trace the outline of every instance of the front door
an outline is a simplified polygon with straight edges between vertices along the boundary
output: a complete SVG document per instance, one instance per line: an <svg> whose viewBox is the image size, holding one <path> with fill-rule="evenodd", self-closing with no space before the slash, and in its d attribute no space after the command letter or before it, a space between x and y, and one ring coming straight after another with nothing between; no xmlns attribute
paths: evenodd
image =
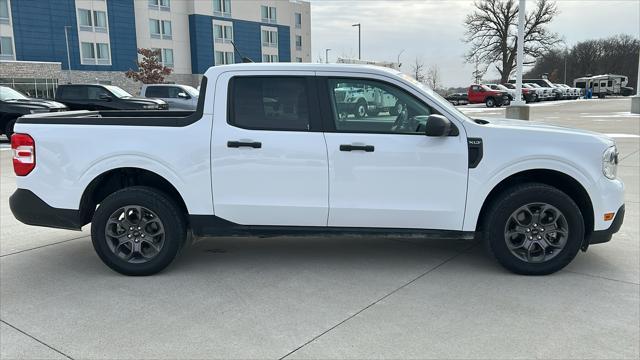
<svg viewBox="0 0 640 360"><path fill-rule="evenodd" d="M212 134L212 177L214 212L216 216L235 223L246 225L317 226L326 226L328 209L328 166L325 140L320 128L316 94L312 72L301 72L296 75L288 71L286 76L269 76L251 75L241 72L235 75L227 73L218 79L215 94L215 104Z"/></svg>
<svg viewBox="0 0 640 360"><path fill-rule="evenodd" d="M413 95L388 82L342 78L327 78L325 86L319 86L329 99L329 121L327 126L332 127L325 135L329 158L329 226L346 227L436 229L457 230L462 229L466 197L468 167L467 142L462 128L457 136L431 137L424 136L424 128L429 114L437 114L436 110ZM360 118L350 113L346 116L339 116L341 109L350 106L343 98L341 89L357 88L367 86L394 97L401 110L396 116L387 111Z"/></svg>

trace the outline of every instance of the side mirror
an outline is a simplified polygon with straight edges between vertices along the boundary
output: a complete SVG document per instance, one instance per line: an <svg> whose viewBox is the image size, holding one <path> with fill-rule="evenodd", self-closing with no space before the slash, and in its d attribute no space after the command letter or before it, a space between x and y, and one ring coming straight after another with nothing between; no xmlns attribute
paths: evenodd
<svg viewBox="0 0 640 360"><path fill-rule="evenodd" d="M433 114L428 117L425 127L425 135L432 137L439 137L453 135L452 130L453 126L449 120L445 117L441 115Z"/></svg>
<svg viewBox="0 0 640 360"><path fill-rule="evenodd" d="M190 99L190 96L184 92L181 92L177 94L178 99L179 98L186 99Z"/></svg>
<svg viewBox="0 0 640 360"><path fill-rule="evenodd" d="M113 100L112 99L112 97L110 95L106 94L102 93L104 94L100 94L99 97L100 100L109 101Z"/></svg>

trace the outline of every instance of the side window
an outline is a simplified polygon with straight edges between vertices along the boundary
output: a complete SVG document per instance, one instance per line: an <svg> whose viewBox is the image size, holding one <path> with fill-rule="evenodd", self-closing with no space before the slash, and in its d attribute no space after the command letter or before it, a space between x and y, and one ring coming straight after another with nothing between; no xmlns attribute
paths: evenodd
<svg viewBox="0 0 640 360"><path fill-rule="evenodd" d="M89 86L87 89L87 94L88 94L87 98L91 100L100 100L100 97L104 95L111 96L111 94L103 88L102 87L94 86Z"/></svg>
<svg viewBox="0 0 640 360"><path fill-rule="evenodd" d="M251 77L247 76L233 78L230 93L231 112L228 121L232 125L243 128L261 130L275 130L308 131L310 125L309 104L306 79L302 77Z"/></svg>
<svg viewBox="0 0 640 360"><path fill-rule="evenodd" d="M66 86L64 87L63 87L60 94L60 98L70 100L75 100L86 99L86 87L80 86Z"/></svg>
<svg viewBox="0 0 640 360"><path fill-rule="evenodd" d="M168 97L167 88L168 87L160 86L148 86L145 92L145 96L147 97L166 98Z"/></svg>
<svg viewBox="0 0 640 360"><path fill-rule="evenodd" d="M168 98L178 98L178 94L181 93L185 93L185 94L187 93L180 88L178 87L167 87L168 94L167 95Z"/></svg>
<svg viewBox="0 0 640 360"><path fill-rule="evenodd" d="M384 133L411 133L422 132L428 116L437 112L407 92L395 86L378 81L350 79L329 79L329 88L334 117L336 131L353 132Z"/></svg>

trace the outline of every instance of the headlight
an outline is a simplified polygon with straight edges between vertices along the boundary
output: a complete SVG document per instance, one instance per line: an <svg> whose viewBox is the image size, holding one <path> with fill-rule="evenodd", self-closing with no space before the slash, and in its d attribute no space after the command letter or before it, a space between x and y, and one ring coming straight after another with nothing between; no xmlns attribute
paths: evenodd
<svg viewBox="0 0 640 360"><path fill-rule="evenodd" d="M154 109L158 109L159 106L156 104L145 104L147 105L143 105L143 109L149 109L153 110Z"/></svg>
<svg viewBox="0 0 640 360"><path fill-rule="evenodd" d="M605 150L603 154L602 164L602 168L604 176L610 179L615 179L617 174L618 156L618 152L615 145Z"/></svg>

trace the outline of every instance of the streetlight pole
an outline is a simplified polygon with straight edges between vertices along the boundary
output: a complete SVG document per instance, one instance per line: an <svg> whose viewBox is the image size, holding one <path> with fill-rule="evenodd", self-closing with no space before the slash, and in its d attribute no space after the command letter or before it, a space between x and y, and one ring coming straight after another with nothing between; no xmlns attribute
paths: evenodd
<svg viewBox="0 0 640 360"><path fill-rule="evenodd" d="M636 95L632 97L631 108L631 113L638 114L640 114L640 55L639 53L638 66L637 84L636 89Z"/></svg>
<svg viewBox="0 0 640 360"><path fill-rule="evenodd" d="M566 86L567 82L567 59L568 51L565 47L564 58L564 83Z"/></svg>
<svg viewBox="0 0 640 360"><path fill-rule="evenodd" d="M357 26L358 28L358 59L361 60L361 24L359 23L351 25L355 27Z"/></svg>
<svg viewBox="0 0 640 360"><path fill-rule="evenodd" d="M328 58L328 54L331 49L327 48L326 50L325 48L325 63L329 63Z"/></svg>
<svg viewBox="0 0 640 360"><path fill-rule="evenodd" d="M68 75L67 77L69 85L71 82L71 75L70 56L69 44L68 35L68 29L72 27L70 26L64 26L65 34L66 47L67 57Z"/></svg>
<svg viewBox="0 0 640 360"><path fill-rule="evenodd" d="M525 0L519 0L518 15L518 25L517 48L517 60L516 83L516 97L510 106L506 107L506 117L524 120L528 120L530 116L529 111L529 107L522 98L522 77L523 69L524 47L524 27L526 11L525 8Z"/></svg>
<svg viewBox="0 0 640 360"><path fill-rule="evenodd" d="M398 68L402 67L401 66L400 59L401 54L406 50L404 49L402 49L397 56L397 60Z"/></svg>

